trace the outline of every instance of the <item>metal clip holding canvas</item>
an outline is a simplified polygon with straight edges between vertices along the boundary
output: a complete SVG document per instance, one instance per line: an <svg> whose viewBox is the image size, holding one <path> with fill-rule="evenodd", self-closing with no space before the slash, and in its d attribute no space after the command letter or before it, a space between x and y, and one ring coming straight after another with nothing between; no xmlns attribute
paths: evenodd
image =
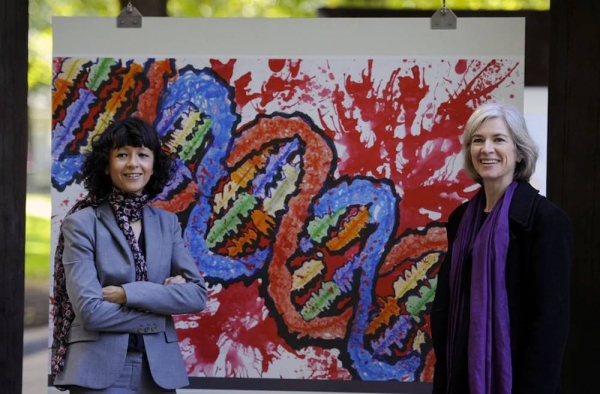
<svg viewBox="0 0 600 394"><path fill-rule="evenodd" d="M438 9L431 18L431 29L449 30L453 30L457 29L457 18L455 14L446 6L446 2L447 1L443 0L443 4L442 8Z"/></svg>
<svg viewBox="0 0 600 394"><path fill-rule="evenodd" d="M117 28L142 28L142 16L140 12L133 6L130 1L125 8L121 11L117 18Z"/></svg>

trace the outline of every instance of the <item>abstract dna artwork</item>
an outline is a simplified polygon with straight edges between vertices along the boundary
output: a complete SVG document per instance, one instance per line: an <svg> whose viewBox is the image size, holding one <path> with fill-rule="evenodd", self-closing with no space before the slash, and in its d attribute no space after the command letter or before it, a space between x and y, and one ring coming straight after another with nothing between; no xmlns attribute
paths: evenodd
<svg viewBox="0 0 600 394"><path fill-rule="evenodd" d="M424 57L420 58L383 57L379 58L315 57L286 59L264 58L58 58L53 60L52 143L53 233L57 233L65 213L83 194L80 168L92 138L114 120L133 115L154 124L166 147L176 158L176 178L151 204L178 214L185 240L209 286L209 303L201 314L176 316L176 326L189 377L199 377L428 382L432 380L434 360L430 335L429 314L436 287L437 271L447 249L444 223L451 211L478 189L462 170L460 135L473 108L492 100L518 104L523 90L523 64L517 59Z"/></svg>

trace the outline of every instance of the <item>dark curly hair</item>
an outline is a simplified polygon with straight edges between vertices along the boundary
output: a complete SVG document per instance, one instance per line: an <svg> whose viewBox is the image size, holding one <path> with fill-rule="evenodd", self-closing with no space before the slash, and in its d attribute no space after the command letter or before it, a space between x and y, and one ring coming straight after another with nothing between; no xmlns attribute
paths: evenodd
<svg viewBox="0 0 600 394"><path fill-rule="evenodd" d="M154 155L153 173L144 189L151 199L159 194L172 178L174 171L173 161L170 155L163 149L156 130L149 124L137 118L128 117L122 120L112 122L103 133L94 137L92 141L92 150L88 153L82 168L84 186L90 195L102 199L111 193L113 185L110 176L105 172L109 165L110 151L125 146L139 147L143 146L151 150Z"/></svg>

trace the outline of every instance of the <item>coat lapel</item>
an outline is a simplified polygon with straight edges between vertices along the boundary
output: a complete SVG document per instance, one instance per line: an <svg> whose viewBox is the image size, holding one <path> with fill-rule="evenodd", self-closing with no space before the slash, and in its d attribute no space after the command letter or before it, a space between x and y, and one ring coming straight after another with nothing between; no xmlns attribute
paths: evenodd
<svg viewBox="0 0 600 394"><path fill-rule="evenodd" d="M538 194L538 190L534 189L528 182L522 181L517 187L511 202L509 213L510 218L526 230L531 232L531 227L533 223L533 216L538 205L541 200Z"/></svg>
<svg viewBox="0 0 600 394"><path fill-rule="evenodd" d="M97 215L99 219L109 231L112 235L116 242L121 248L124 256L127 256L128 263L133 264L133 254L129 245L122 231L119 227L113 212L109 204L105 203L97 206Z"/></svg>
<svg viewBox="0 0 600 394"><path fill-rule="evenodd" d="M146 251L145 252L148 275L148 280L157 283L162 283L162 279L158 277L160 272L158 264L159 265L161 261L160 256L161 251L162 231L158 217L150 207L145 207L143 213L143 229L145 240Z"/></svg>

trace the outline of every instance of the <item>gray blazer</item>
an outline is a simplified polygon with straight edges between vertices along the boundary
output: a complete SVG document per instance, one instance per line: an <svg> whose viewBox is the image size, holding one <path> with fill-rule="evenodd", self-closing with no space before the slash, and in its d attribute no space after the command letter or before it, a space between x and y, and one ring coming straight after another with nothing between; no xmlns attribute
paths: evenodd
<svg viewBox="0 0 600 394"><path fill-rule="evenodd" d="M65 243L63 261L65 269L67 290L76 315L67 339L68 345L64 371L57 375L54 384L58 386L76 385L96 389L107 388L116 381L123 369L130 333L143 333L147 357L152 375L157 384L166 389L175 389L189 384L171 315L201 312L206 304L206 287L193 258L183 244L180 227L176 215L163 210L148 206L143 210L143 233L145 237L148 282L136 282L133 253L118 225L110 206L106 202L95 208L89 207L66 217L62 226ZM125 289L127 298L126 306L103 301L102 288L109 285L120 285ZM180 275L187 279L187 283L166 285L162 284L166 277Z"/></svg>

